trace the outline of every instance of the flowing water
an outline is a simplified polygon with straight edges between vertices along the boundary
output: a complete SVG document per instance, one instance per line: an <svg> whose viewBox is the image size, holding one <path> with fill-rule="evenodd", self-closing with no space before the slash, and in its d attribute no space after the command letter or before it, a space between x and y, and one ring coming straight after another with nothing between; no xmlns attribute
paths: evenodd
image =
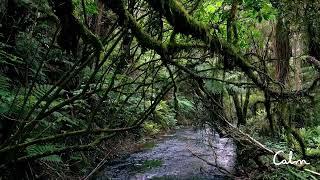
<svg viewBox="0 0 320 180"><path fill-rule="evenodd" d="M102 171L97 179L125 179L133 180L156 179L227 179L225 175L217 168L212 165L218 165L229 172L233 172L236 158L235 146L232 140L227 138L220 138L219 135L211 131L207 130L179 129L172 134L163 136L159 139L155 141L155 146L153 147L131 155L129 157L114 161L106 165L105 169Z"/></svg>

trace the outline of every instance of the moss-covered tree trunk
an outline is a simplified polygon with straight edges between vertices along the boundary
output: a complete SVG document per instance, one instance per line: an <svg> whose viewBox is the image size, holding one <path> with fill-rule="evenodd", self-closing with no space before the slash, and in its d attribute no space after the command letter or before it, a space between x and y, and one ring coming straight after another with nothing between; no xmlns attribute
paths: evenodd
<svg viewBox="0 0 320 180"><path fill-rule="evenodd" d="M276 40L275 38L276 44L276 55L277 59L276 64L276 77L279 82L284 85L285 85L288 78L289 70L289 63L291 55L291 50L289 36L289 32L290 34L289 28L287 25L285 18L280 14L278 17L277 21L276 30Z"/></svg>

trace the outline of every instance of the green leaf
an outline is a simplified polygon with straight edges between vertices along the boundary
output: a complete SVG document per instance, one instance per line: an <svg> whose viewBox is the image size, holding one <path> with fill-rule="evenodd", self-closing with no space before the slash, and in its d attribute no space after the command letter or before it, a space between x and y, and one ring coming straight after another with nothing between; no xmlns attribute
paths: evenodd
<svg viewBox="0 0 320 180"><path fill-rule="evenodd" d="M213 5L208 5L206 9L207 12L211 13L216 11L218 9Z"/></svg>

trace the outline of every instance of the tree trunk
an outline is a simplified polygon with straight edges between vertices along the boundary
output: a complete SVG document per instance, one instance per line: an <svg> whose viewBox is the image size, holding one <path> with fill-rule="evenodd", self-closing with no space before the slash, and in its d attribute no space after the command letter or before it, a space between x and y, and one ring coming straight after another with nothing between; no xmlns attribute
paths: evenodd
<svg viewBox="0 0 320 180"><path fill-rule="evenodd" d="M272 136L276 135L275 134L275 130L274 123L271 112L271 104L270 95L266 92L264 93L265 99L264 104L267 115L267 118L269 122L269 125Z"/></svg>
<svg viewBox="0 0 320 180"><path fill-rule="evenodd" d="M247 89L246 95L242 111L244 122L244 124L246 124L246 120L247 116L248 107L250 99L251 90L249 89Z"/></svg>
<svg viewBox="0 0 320 180"><path fill-rule="evenodd" d="M98 14L95 21L95 34L99 36L101 35L101 31L102 23L104 8L104 4L101 0L97 0L98 12Z"/></svg>
<svg viewBox="0 0 320 180"><path fill-rule="evenodd" d="M228 91L232 98L234 103L235 111L236 109L237 118L238 122L237 120L237 126L239 127L241 125L245 125L246 123L246 122L243 115L243 110L241 106L241 103L240 103L238 95L234 92L234 91L230 90Z"/></svg>
<svg viewBox="0 0 320 180"><path fill-rule="evenodd" d="M276 67L276 78L281 84L285 85L288 78L289 70L289 62L291 55L291 50L289 36L289 31L284 18L280 14L278 17L276 28L276 54L277 58Z"/></svg>

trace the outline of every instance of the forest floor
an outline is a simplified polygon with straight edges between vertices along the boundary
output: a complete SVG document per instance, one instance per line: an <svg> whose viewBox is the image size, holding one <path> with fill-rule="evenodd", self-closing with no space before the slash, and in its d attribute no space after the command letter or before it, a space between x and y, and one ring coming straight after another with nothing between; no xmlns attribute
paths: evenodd
<svg viewBox="0 0 320 180"><path fill-rule="evenodd" d="M225 138L220 138L218 134L208 130L194 130L190 128L183 128L169 134L161 135L158 139L146 143L145 148L138 152L132 154L126 157L120 158L109 163L103 168L96 179L131 179L135 180L152 179L226 179L226 176L221 172L221 168L230 172L234 171L235 159L236 159L235 146L231 139ZM214 167L216 165L222 168Z"/></svg>

